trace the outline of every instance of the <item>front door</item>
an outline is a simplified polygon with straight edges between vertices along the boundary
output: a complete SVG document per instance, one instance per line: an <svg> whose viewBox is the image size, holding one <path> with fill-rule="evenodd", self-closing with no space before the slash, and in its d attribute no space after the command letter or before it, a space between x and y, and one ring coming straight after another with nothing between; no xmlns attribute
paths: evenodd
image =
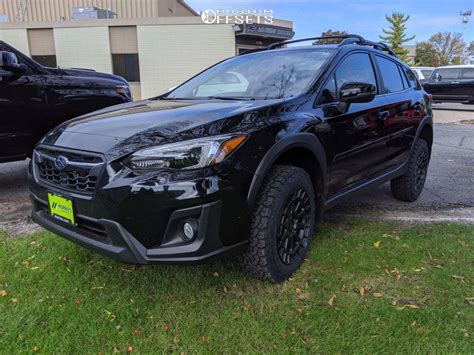
<svg viewBox="0 0 474 355"><path fill-rule="evenodd" d="M48 110L47 104L44 94L44 80L43 75L37 75L29 67L23 75L16 75L10 72L3 70L0 75L0 161L16 160L24 158L30 154L36 143L37 138L35 132L35 128L36 124Z"/></svg>
<svg viewBox="0 0 474 355"><path fill-rule="evenodd" d="M344 83L355 82L367 83L378 86L371 57L365 52L356 52L345 57L328 81L319 99L318 107L322 112L323 118L328 127L327 132L320 139L325 143L327 154L329 184L328 185L328 197L333 196L339 192L356 185L380 172L381 166L386 157L386 147L388 136L383 124L384 115L389 113L385 111L387 103L383 95L378 95L369 103L352 103L346 106L338 101L338 91Z"/></svg>
<svg viewBox="0 0 474 355"><path fill-rule="evenodd" d="M429 82L423 83L427 91L428 92L433 95L433 99L442 101L446 100L451 101L459 101L459 82L460 68L441 68L435 70L433 74L430 78Z"/></svg>

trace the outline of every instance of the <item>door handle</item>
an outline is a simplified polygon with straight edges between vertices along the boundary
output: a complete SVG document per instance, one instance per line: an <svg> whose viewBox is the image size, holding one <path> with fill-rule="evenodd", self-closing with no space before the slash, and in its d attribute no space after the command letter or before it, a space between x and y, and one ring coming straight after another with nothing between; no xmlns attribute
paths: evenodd
<svg viewBox="0 0 474 355"><path fill-rule="evenodd" d="M389 118L390 116L390 115L389 111L382 111L378 113L378 118L381 120L385 120Z"/></svg>
<svg viewBox="0 0 474 355"><path fill-rule="evenodd" d="M452 81L451 84L458 84L461 82L457 81Z"/></svg>

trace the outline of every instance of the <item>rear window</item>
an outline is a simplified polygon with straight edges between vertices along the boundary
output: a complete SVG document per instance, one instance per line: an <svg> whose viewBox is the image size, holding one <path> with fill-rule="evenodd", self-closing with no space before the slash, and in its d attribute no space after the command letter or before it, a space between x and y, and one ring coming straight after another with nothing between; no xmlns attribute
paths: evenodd
<svg viewBox="0 0 474 355"><path fill-rule="evenodd" d="M440 76L440 80L446 80L459 79L460 69L456 68L443 68L441 69L436 69L433 73L433 78L435 78L438 73Z"/></svg>
<svg viewBox="0 0 474 355"><path fill-rule="evenodd" d="M403 69L409 82L411 87L417 87L417 77L415 76L416 72L405 67L403 67Z"/></svg>
<svg viewBox="0 0 474 355"><path fill-rule="evenodd" d="M474 79L474 68L463 68L461 72L461 78L464 79Z"/></svg>
<svg viewBox="0 0 474 355"><path fill-rule="evenodd" d="M404 88L398 67L396 63L392 61L376 55L376 61L380 70L385 89L385 93L391 93L395 92L402 91Z"/></svg>

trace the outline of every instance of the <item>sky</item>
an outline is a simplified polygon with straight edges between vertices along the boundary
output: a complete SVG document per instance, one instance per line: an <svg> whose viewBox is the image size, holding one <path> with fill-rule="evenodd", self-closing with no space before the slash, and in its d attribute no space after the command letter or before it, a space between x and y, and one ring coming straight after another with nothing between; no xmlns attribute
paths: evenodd
<svg viewBox="0 0 474 355"><path fill-rule="evenodd" d="M405 44L414 44L428 39L432 34L445 31L460 32L464 34L464 41L469 42L474 40L474 11L467 26L462 24L460 13L463 10L474 10L474 0L468 0L369 0L264 0L186 0L197 12L209 9L218 10L222 9L227 10L245 9L258 10L273 10L273 17L283 19L292 20L294 24L295 38L314 37L329 29L336 30L344 30L350 33L359 34L370 40L378 40L383 28L388 28L385 15L396 11L410 15L410 20L406 23L408 35L416 35L415 39Z"/></svg>

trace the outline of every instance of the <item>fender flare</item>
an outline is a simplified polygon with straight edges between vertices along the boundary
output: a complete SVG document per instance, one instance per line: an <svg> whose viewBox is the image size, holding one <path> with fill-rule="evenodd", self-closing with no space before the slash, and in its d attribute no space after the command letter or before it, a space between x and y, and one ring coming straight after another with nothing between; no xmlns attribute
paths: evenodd
<svg viewBox="0 0 474 355"><path fill-rule="evenodd" d="M304 148L311 152L318 162L322 172L324 191L326 187L326 174L327 160L324 148L316 136L310 133L299 133L283 139L274 144L271 148L265 155L259 164L252 179L247 198L247 202L250 209L254 206L260 189L267 173L271 167L280 156L287 151L293 148Z"/></svg>
<svg viewBox="0 0 474 355"><path fill-rule="evenodd" d="M423 130L427 125L430 126L433 133L433 140L432 144L434 141L434 136L433 121L432 116L428 115L421 120L421 121L417 129L415 136L410 152L411 153L414 148L414 147L416 140L418 140ZM431 146L430 149L431 151Z"/></svg>

